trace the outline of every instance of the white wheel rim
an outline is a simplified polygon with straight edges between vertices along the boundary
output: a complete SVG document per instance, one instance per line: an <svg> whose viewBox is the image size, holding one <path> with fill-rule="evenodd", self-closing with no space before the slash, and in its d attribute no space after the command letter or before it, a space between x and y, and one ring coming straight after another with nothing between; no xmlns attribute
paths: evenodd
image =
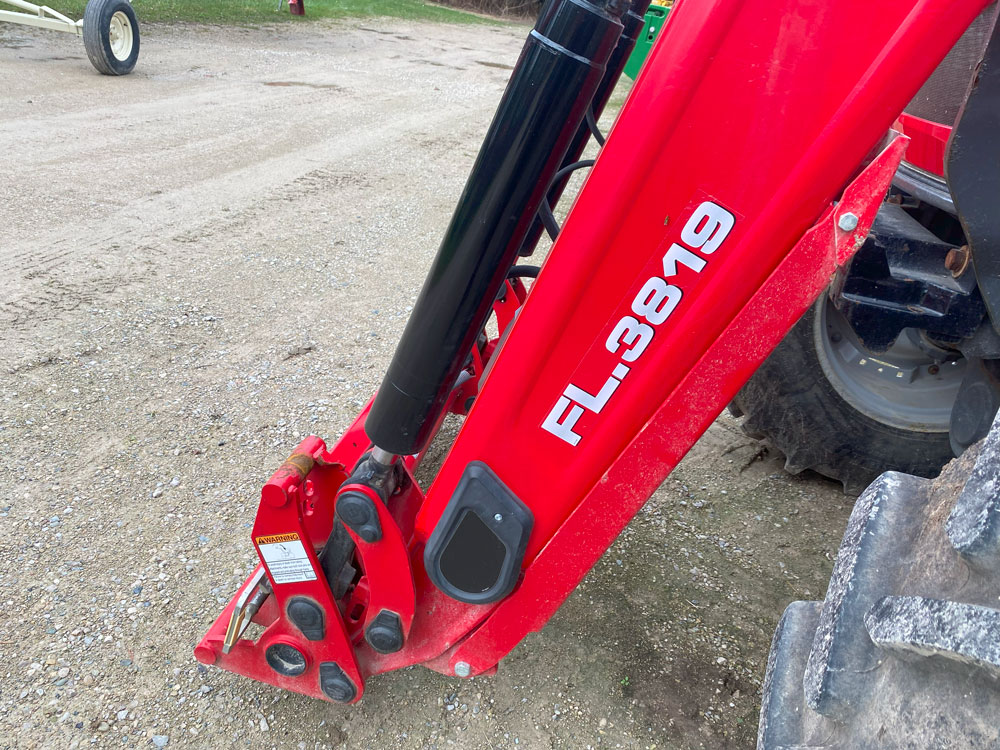
<svg viewBox="0 0 1000 750"><path fill-rule="evenodd" d="M109 26L109 37L111 52L118 61L125 61L130 57L133 47L133 32L129 19L121 10L112 15Z"/></svg>

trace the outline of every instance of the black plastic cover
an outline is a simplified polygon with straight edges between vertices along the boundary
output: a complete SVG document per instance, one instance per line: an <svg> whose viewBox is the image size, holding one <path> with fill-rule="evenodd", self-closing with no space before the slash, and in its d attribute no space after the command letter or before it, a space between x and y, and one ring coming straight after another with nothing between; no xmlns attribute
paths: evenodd
<svg viewBox="0 0 1000 750"><path fill-rule="evenodd" d="M1000 406L1000 362L969 358L965 375L951 412L949 436L952 448L956 456L961 455L964 450L987 435Z"/></svg>
<svg viewBox="0 0 1000 750"><path fill-rule="evenodd" d="M321 690L330 700L341 703L348 703L356 697L357 689L336 662L322 662L319 668L319 682Z"/></svg>
<svg viewBox="0 0 1000 750"><path fill-rule="evenodd" d="M377 511L372 500L361 492L353 491L345 491L336 500L336 512L341 521L354 530L363 541L370 544L380 541L382 537L382 530Z"/></svg>
<svg viewBox="0 0 1000 750"><path fill-rule="evenodd" d="M465 603L480 604L494 602L507 596L516 584L533 522L532 513L485 463L476 461L469 464L429 540L424 554L425 566L433 583L448 596Z"/></svg>
<svg viewBox="0 0 1000 750"><path fill-rule="evenodd" d="M286 610L288 616L291 621L303 634L309 641L319 641L324 638L325 632L324 613L319 604L305 597L298 596L292 598L287 605Z"/></svg>
<svg viewBox="0 0 1000 750"><path fill-rule="evenodd" d="M386 609L382 609L365 630L365 639L374 650L382 654L388 654L398 652L404 646L404 639L401 621L398 614Z"/></svg>
<svg viewBox="0 0 1000 750"><path fill-rule="evenodd" d="M305 672L307 664L305 657L299 650L287 643L279 642L268 647L265 652L265 658L269 666L278 673L284 676L297 676Z"/></svg>

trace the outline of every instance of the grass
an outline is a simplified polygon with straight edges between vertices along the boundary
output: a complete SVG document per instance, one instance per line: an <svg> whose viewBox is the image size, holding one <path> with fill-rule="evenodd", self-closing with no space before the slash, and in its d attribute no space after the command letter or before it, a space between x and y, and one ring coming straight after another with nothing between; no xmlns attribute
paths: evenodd
<svg viewBox="0 0 1000 750"><path fill-rule="evenodd" d="M140 25L144 22L227 24L252 25L270 23L306 23L318 19L389 17L408 20L422 20L457 23L494 23L490 18L416 0L305 0L306 15L302 17L289 15L286 4L276 11L278 0L135 0L134 5ZM87 0L62 0L50 4L61 12L73 18L81 18Z"/></svg>

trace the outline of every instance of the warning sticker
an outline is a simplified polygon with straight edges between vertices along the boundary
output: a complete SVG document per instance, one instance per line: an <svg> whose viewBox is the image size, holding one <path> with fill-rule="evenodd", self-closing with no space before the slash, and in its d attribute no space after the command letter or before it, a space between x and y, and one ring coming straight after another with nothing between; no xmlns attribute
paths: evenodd
<svg viewBox="0 0 1000 750"><path fill-rule="evenodd" d="M257 537L256 542L257 540L258 545L273 544L295 541L299 541L300 537L297 533L286 533L284 534L280 534Z"/></svg>
<svg viewBox="0 0 1000 750"><path fill-rule="evenodd" d="M295 533L281 534L257 537L256 540L262 557L275 584L281 584L316 580L316 575L299 535Z"/></svg>

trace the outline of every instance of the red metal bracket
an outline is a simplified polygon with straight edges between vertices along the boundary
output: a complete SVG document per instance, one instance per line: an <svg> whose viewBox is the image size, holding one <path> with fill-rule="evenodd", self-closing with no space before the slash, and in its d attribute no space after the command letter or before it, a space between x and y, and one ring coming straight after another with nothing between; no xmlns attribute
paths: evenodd
<svg viewBox="0 0 1000 750"><path fill-rule="evenodd" d="M364 628L384 609L399 615L404 636L409 634L415 608L415 594L407 547L396 521L376 492L369 487L358 484L344 484L338 495L348 491L361 493L371 500L377 511L383 537L375 543L367 543L349 527L345 526L356 546L368 592L365 603Z"/></svg>
<svg viewBox="0 0 1000 750"><path fill-rule="evenodd" d="M756 6L734 0L679 3L650 55L526 302L519 281L511 281L495 304L499 333L478 346L450 408L469 415L425 496L411 476L422 455L401 457L406 479L397 493L376 505L381 523L392 537L381 550L356 539L362 575L342 601L334 601L316 558L333 527L336 493L369 445L363 430L367 407L330 452L318 438L308 438L265 487L253 534L261 555L261 538L296 535L313 576L268 572L273 591L253 620L265 628L257 643L245 638L221 654L232 602L196 650L199 659L295 691L323 698L316 675L320 662L335 661L362 694L365 676L418 663L454 675L487 673L527 633L542 626L663 479L863 240L905 147L905 138L896 138L863 170L858 166L986 0L843 0L833 3L780 0ZM489 605L466 605L436 590L423 567L424 547L470 461L483 461L534 516L519 584L506 599ZM383 656L364 645L362 628L383 604L413 612L403 649ZM571 384L586 435L573 445L541 426ZM290 596L306 596L323 608L327 631L322 641L309 641L284 615ZM283 677L266 665L265 649L284 642L303 652L309 664L299 677ZM704 206L728 215L724 246L707 242ZM640 316L651 330L636 358L623 360L622 322L635 345ZM668 313L640 293L647 285L664 299L664 285L675 285Z"/></svg>
<svg viewBox="0 0 1000 750"><path fill-rule="evenodd" d="M755 370L830 281L837 268L845 263L864 242L909 141L893 132L892 140L846 189L840 202L830 207L798 243L650 421L565 522L526 571L519 588L492 612L489 618L467 638L427 666L454 675L455 665L463 661L474 675L492 669L527 633L541 629L596 561L690 447L687 436L700 435L743 385L743 370ZM837 225L847 213L857 218L853 230L845 231ZM637 473L629 469L640 461L647 466L661 466L659 470Z"/></svg>

